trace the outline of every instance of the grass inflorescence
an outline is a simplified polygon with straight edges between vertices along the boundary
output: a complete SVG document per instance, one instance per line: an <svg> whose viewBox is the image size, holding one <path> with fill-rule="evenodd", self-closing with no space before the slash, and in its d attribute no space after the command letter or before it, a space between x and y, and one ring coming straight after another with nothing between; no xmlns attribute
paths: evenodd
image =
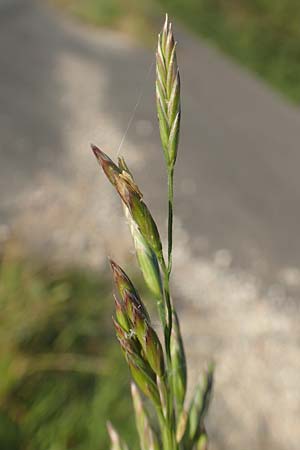
<svg viewBox="0 0 300 450"><path fill-rule="evenodd" d="M164 26L158 37L156 57L156 98L158 121L168 183L166 191L167 195L168 239L166 253L164 250L159 230L148 206L144 201L142 193L124 159L120 158L115 164L98 146L92 145L92 149L104 173L121 199L130 227L139 265L145 281L157 306L163 338L160 339L147 308L138 291L124 270L114 261L110 261L115 287L115 314L113 319L116 335L133 380L131 390L135 414L136 427L139 435L141 450L207 450L207 436L205 426L205 419L209 406L213 382L213 368L211 364L204 375L201 383L197 385L191 402L188 404L186 397L187 387L187 368L183 341L180 328L180 322L172 299L170 278L172 273L174 172L178 152L181 112L180 87L180 78L176 55L176 45L171 24L167 15ZM126 450L128 447L110 422L108 426L112 450Z"/></svg>

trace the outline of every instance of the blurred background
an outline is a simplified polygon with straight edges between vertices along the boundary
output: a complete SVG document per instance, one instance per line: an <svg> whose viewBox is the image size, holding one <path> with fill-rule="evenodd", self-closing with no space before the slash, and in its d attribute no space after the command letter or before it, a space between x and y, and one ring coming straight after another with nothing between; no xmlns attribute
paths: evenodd
<svg viewBox="0 0 300 450"><path fill-rule="evenodd" d="M88 146L92 141L113 157L123 153L162 231L166 228L165 176L156 120L154 92L154 53L156 37L167 10L174 21L182 83L182 135L176 171L174 297L180 313L188 358L190 392L207 360L217 362L215 394L208 422L212 450L299 450L300 431L300 331L299 327L300 249L299 230L300 216L299 139L300 123L300 2L296 0L0 0L0 399L0 450L103 450L109 448L105 426L107 418L118 427L133 449L137 448L128 388L129 377L111 327L112 304L111 282L105 255L113 256L133 276L151 310L152 302L140 279L128 231L118 200L99 170Z"/></svg>

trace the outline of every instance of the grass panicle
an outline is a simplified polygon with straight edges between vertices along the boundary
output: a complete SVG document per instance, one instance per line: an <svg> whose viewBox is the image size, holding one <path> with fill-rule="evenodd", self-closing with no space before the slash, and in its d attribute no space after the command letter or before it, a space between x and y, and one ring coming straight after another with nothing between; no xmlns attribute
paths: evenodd
<svg viewBox="0 0 300 450"><path fill-rule="evenodd" d="M103 151L93 145L92 149L105 174L120 196L131 231L139 265L145 281L157 305L165 342L162 343L152 324L149 313L134 285L123 269L114 260L110 262L116 289L115 300L115 316L113 320L117 337L134 381L131 389L135 415L136 426L140 441L140 450L207 450L207 438L204 421L210 402L213 380L213 366L209 367L203 378L203 382L197 386L190 405L186 405L187 371L184 347L178 316L171 297L170 280L172 268L173 228L173 180L179 140L181 110L180 105L180 79L176 56L176 44L171 25L167 15L162 31L159 35L156 58L156 96L158 120L163 151L165 157L168 183L168 237L167 260L165 258L158 228L124 159L120 157L117 165ZM127 447L109 423L108 428L112 450L123 450Z"/></svg>

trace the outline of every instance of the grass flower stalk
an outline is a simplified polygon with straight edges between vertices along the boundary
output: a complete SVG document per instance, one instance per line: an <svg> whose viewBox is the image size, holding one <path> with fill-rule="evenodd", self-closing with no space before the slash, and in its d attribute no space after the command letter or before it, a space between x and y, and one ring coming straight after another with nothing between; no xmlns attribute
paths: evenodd
<svg viewBox="0 0 300 450"><path fill-rule="evenodd" d="M157 306L164 337L164 344L162 344L152 322L148 311L132 281L122 268L114 261L110 261L115 287L115 315L113 319L116 335L134 381L131 388L137 430L139 437L141 450L207 450L208 440L205 427L205 418L210 404L213 381L213 365L209 367L203 378L202 382L197 385L191 403L187 405L186 395L187 389L187 370L185 354L179 319L171 297L170 280L172 269L173 227L174 170L176 161L179 141L181 109L180 92L180 79L176 55L176 44L171 25L167 16L158 40L156 59L156 98L158 121L163 152L166 165L168 184L168 231L167 258L165 259L160 233L149 208L143 200L143 195L125 161L122 157L115 163L101 150L93 144L92 149L104 173L115 189L121 200L133 239L138 262L146 284ZM128 448L111 424L107 424L113 450L124 450Z"/></svg>

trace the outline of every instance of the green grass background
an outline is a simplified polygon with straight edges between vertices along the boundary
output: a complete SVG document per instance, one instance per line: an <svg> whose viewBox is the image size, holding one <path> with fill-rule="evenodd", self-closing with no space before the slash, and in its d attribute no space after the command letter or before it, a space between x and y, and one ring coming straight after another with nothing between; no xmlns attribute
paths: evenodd
<svg viewBox="0 0 300 450"><path fill-rule="evenodd" d="M300 0L295 0L57 0L75 14L88 21L103 26L109 26L124 29L144 38L150 30L157 29L162 13L167 11L174 17L186 24L188 28L210 40L226 53L256 73L293 102L300 103Z"/></svg>
<svg viewBox="0 0 300 450"><path fill-rule="evenodd" d="M129 442L136 442L129 391L129 380L128 371L113 333L111 320L113 306L111 281L102 275L73 270L57 273L45 268L34 267L27 262L4 258L0 265L0 450L106 450L109 446L105 424L109 418Z"/></svg>

